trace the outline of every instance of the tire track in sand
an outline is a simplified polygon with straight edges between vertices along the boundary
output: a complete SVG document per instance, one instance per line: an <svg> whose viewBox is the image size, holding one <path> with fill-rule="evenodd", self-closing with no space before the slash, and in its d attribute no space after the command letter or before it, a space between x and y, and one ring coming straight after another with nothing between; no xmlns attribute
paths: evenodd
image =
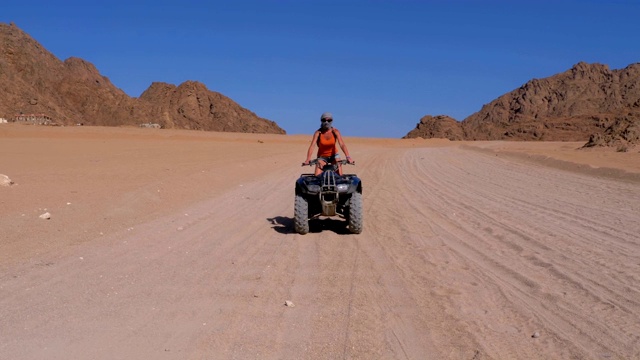
<svg viewBox="0 0 640 360"><path fill-rule="evenodd" d="M452 148L420 150L408 153L397 166L405 178L419 179L413 198L422 201L429 220L447 248L445 252L456 257L461 266L473 275L474 281L456 285L467 295L450 298L452 310L471 317L465 322L484 344L501 344L487 351L497 357L527 357L534 354L521 351L532 347L528 334L539 328L549 336L537 341L552 349L553 357L615 355L624 357L637 356L639 293L637 288L639 259L638 236L640 225L637 220L639 193L637 185L590 177L552 169L515 163L489 156ZM503 324L497 328L485 329L483 323L489 322L482 312L500 318ZM497 351L510 348L517 349L515 353ZM494 337L487 330L497 331L502 336ZM473 287L483 287L488 291L479 291ZM451 278L449 274L441 273L446 278ZM623 226L609 226L615 223Z"/></svg>
<svg viewBox="0 0 640 360"><path fill-rule="evenodd" d="M218 358L305 359L437 358L454 359L491 358L639 358L640 308L639 189L637 185L596 178L513 161L453 147L433 148L361 147L355 171L364 179L364 233L347 236L340 221L326 221L321 231L303 236L292 233L293 185L300 169L273 171L178 213L74 247L58 258L41 257L0 277L1 358L135 358L182 359ZM297 307L286 308L283 300L292 300ZM530 335L539 330L539 339Z"/></svg>

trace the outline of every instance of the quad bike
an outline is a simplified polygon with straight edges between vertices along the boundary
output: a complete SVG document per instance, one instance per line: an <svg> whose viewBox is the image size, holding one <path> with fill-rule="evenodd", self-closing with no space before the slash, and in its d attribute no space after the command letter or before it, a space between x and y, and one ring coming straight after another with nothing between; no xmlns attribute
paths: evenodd
<svg viewBox="0 0 640 360"><path fill-rule="evenodd" d="M309 220L323 216L327 217L338 216L346 219L346 225L351 233L360 234L363 229L362 188L361 180L354 174L345 174L340 176L337 171L337 164L328 164L323 167L321 175L307 174L302 174L296 182L295 189L294 225L296 233L305 234L309 232ZM312 166L318 163L318 159L313 159L308 165ZM341 159L340 164L345 165L351 163Z"/></svg>

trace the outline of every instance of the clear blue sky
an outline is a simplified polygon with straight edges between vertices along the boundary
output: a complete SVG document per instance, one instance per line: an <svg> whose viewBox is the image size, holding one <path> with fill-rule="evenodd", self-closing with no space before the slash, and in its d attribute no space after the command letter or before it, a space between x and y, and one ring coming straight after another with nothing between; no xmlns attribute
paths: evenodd
<svg viewBox="0 0 640 360"><path fill-rule="evenodd" d="M187 80L201 81L211 90L222 93L262 117L275 121L290 134L310 134L318 127L320 114L327 110L334 114L335 125L346 136L399 138L413 129L422 116L445 114L461 120L479 110L485 104L535 78L544 78L567 70L580 61L607 64L612 69L619 69L640 61L640 0L474 1L470 0L430 1L277 1L273 0L201 1L190 0L120 1L84 1L3 0L0 5L0 22L13 22L61 60L74 56L92 62L114 85L136 98L155 81L179 84Z"/></svg>

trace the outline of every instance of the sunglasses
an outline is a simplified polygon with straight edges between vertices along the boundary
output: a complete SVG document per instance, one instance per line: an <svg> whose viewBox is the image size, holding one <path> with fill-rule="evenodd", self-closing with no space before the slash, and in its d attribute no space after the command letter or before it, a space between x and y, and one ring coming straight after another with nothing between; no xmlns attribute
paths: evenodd
<svg viewBox="0 0 640 360"><path fill-rule="evenodd" d="M331 122L334 120L332 119L323 119L320 121L325 122Z"/></svg>

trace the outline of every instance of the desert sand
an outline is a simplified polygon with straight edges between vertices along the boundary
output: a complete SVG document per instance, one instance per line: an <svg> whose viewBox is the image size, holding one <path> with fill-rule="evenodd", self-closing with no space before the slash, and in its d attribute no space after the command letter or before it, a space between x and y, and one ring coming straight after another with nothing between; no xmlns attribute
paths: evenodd
<svg viewBox="0 0 640 360"><path fill-rule="evenodd" d="M452 142L446 140L345 138L357 166L346 169L361 176L364 192L364 233L348 234L341 219L322 219L311 224L311 234L297 235L292 228L294 183L300 172L311 136L221 133L129 128L75 127L43 127L0 124L0 171L16 184L0 187L0 359L640 359L640 154L599 149L577 150L582 143ZM38 217L48 211L50 220Z"/></svg>

